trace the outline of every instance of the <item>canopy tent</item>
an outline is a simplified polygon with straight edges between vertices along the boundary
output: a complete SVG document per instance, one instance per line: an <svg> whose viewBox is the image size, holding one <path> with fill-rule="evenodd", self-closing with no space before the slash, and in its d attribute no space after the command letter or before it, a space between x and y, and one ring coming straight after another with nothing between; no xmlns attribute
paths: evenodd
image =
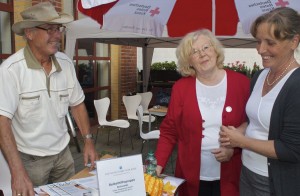
<svg viewBox="0 0 300 196"><path fill-rule="evenodd" d="M299 9L300 5L292 1L272 0L268 1L262 0L258 0L254 4L252 0L203 0L199 1L191 0L172 0L174 6L164 27L161 36L149 34L132 33L141 31L135 31L136 28L140 30L145 27L145 23L149 21L149 15L154 19L150 22L156 21L155 17L159 14L153 14L153 11L163 11L163 7L171 5L171 1L150 0L152 1L142 0L84 0L86 1L78 0L78 10L84 14L91 17L72 22L68 26L66 41L66 52L71 58L74 52L76 39L85 38L94 38L99 42L111 44L136 46L137 47L142 47L143 52L143 89L147 90L151 62L154 48L173 48L177 47L178 43L186 33L202 28L210 29L222 43L227 48L255 48L255 41L250 34L245 34L242 28L242 24L238 20L242 18L243 26L247 28L247 24L256 16L259 15L279 6L283 7L288 6ZM105 20L108 15L117 14L120 12L127 15L113 15L120 26L120 31L113 31L105 30ZM123 26L128 27L128 20L125 22L129 13L129 21L138 18L136 23L135 23L124 31ZM117 6L121 6L121 9L114 10ZM127 29L135 29L128 33Z"/></svg>
<svg viewBox="0 0 300 196"><path fill-rule="evenodd" d="M93 38L96 42L103 43L119 45L125 45L138 47L142 47L143 59L143 79L144 77L143 86L144 90L147 89L148 84L148 80L150 72L150 67L152 59L154 48L176 48L178 44L182 37L157 37L135 33L125 32L117 32L105 30L99 28L99 23L92 19L88 17L83 19L77 20L67 24L66 39L66 53L72 60L75 49L76 40L86 38ZM255 47L255 40L249 35L244 34L242 30L240 25L238 23L237 32L234 36L217 36L224 46L230 48L251 48Z"/></svg>
<svg viewBox="0 0 300 196"><path fill-rule="evenodd" d="M147 33L158 36L163 36L155 33L160 24L165 25L169 37L182 37L187 33L202 28L212 29L210 30L217 35L228 35L230 36L235 35L238 21L238 15L235 6L234 0L228 0L224 1L218 0L203 0L199 1L191 0L170 0L168 1L154 0L94 0L93 1L79 0L78 3L78 10L84 14L96 20L100 24L102 29L114 29L111 24L106 24L118 21L109 20L108 16L112 16L116 20L122 21L115 25L120 25L119 31L143 32L143 34L147 34ZM169 7L171 9L171 13L167 12ZM150 33L149 28L153 29ZM142 28L148 28L146 30Z"/></svg>

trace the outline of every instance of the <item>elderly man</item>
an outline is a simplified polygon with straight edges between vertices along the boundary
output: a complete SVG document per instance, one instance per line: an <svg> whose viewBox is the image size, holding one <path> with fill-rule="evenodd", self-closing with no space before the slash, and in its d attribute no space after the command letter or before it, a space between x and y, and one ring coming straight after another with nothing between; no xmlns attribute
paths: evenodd
<svg viewBox="0 0 300 196"><path fill-rule="evenodd" d="M12 194L17 196L34 195L33 187L54 182L64 181L74 175L74 161L68 146L70 138L67 129L65 118L69 106L82 134L85 139L84 152L84 163L92 162L92 168L97 157L91 135L89 121L84 101L85 96L76 77L74 66L69 58L64 54L58 51L65 27L61 25L72 21L73 17L66 14L56 12L55 8L49 2L45 2L32 6L21 13L23 20L14 24L11 28L16 34L24 37L27 43L25 47L8 58L0 67L0 143L1 149L8 163L12 177Z"/></svg>

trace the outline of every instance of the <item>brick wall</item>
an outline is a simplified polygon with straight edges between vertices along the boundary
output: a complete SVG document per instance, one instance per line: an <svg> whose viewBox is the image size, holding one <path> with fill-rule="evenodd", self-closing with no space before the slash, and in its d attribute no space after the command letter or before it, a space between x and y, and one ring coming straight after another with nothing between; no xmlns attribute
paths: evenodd
<svg viewBox="0 0 300 196"><path fill-rule="evenodd" d="M137 49L136 47L128 46L121 46L121 60L120 64L121 74L121 81L120 79L121 85L120 83L121 91L121 97L130 93L136 92L137 86L137 60L136 62L137 54ZM123 102L122 102L120 110L121 114L121 117L126 117L126 111Z"/></svg>
<svg viewBox="0 0 300 196"><path fill-rule="evenodd" d="M14 3L14 22L17 22L22 20L20 13L21 12L25 9L31 6L32 6L32 2L27 0L15 0ZM17 51L25 46L25 42L23 38L23 37L13 34L15 35L15 47L16 51Z"/></svg>
<svg viewBox="0 0 300 196"><path fill-rule="evenodd" d="M61 12L62 8L62 5L61 0L32 0L32 5L39 4L37 3L43 2L47 2L47 1L51 3L53 3L51 4L56 7L54 8L59 12Z"/></svg>

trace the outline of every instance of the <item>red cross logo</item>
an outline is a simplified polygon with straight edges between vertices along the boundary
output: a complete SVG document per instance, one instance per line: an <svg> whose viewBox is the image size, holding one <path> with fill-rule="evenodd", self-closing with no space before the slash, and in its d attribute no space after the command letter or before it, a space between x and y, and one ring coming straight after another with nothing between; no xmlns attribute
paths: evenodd
<svg viewBox="0 0 300 196"><path fill-rule="evenodd" d="M276 7L277 6L285 7L290 4L288 3L290 2L282 0L278 0L278 2L275 2Z"/></svg>
<svg viewBox="0 0 300 196"><path fill-rule="evenodd" d="M150 10L151 15L149 15L153 17L155 14L159 14L160 12L158 7L157 6L154 10Z"/></svg>

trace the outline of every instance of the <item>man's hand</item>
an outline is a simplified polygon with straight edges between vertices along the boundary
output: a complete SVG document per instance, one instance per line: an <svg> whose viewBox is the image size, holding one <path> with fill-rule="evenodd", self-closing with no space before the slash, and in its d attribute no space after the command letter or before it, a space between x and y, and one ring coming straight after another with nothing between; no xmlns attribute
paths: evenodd
<svg viewBox="0 0 300 196"><path fill-rule="evenodd" d="M93 170L95 167L95 161L98 160L98 155L95 149L94 142L92 139L85 139L84 152L83 150L84 154L84 165L87 165L89 162L91 165L90 170Z"/></svg>
<svg viewBox="0 0 300 196"><path fill-rule="evenodd" d="M19 154L13 133L11 127L11 121L9 118L0 115L0 148L8 164L10 170L11 176L11 187L13 196L34 196L34 192L33 185L25 169L22 161Z"/></svg>
<svg viewBox="0 0 300 196"><path fill-rule="evenodd" d="M23 169L16 171L12 173L12 195L15 196L33 196L35 195L33 187L33 185L27 174L27 173L24 168Z"/></svg>

